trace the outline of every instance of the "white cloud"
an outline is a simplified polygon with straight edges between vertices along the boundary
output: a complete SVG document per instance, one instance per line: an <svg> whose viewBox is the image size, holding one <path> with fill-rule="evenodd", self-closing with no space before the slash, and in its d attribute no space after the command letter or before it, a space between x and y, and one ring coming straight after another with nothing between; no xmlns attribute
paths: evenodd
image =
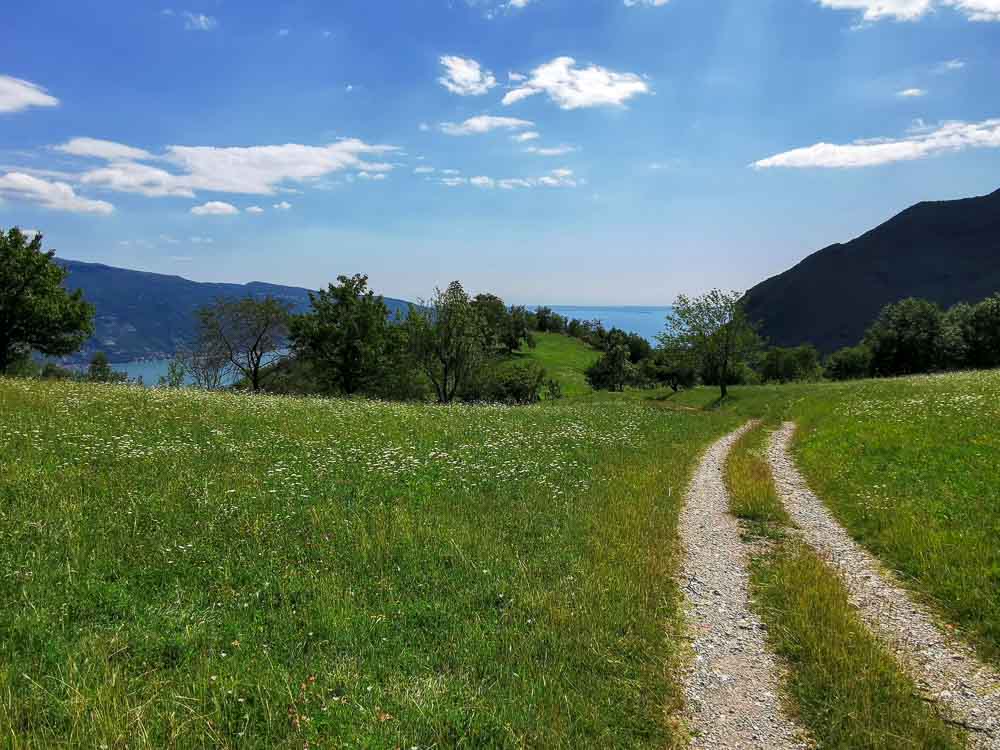
<svg viewBox="0 0 1000 750"><path fill-rule="evenodd" d="M508 106L535 94L544 93L562 109L569 110L580 108L602 106L623 106L626 101L637 95L649 93L651 88L642 77L633 73L620 73L595 65L584 68L577 67L574 58L564 56L555 59L534 69L526 82L521 86L508 92L503 99L503 104Z"/></svg>
<svg viewBox="0 0 1000 750"><path fill-rule="evenodd" d="M272 205L274 209L282 211L286 211L291 210L292 206L288 201L282 201L278 203Z"/></svg>
<svg viewBox="0 0 1000 750"><path fill-rule="evenodd" d="M288 189L283 182L312 182L330 173L353 169L375 172L391 171L393 164L366 161L366 157L377 156L396 151L396 147L370 145L356 139L345 139L323 146L293 144L243 147L207 147L169 146L164 155L156 155L122 144L87 138L76 138L56 148L68 154L100 158L110 162L106 166L84 172L77 177L81 183L152 197L174 196L193 197L197 191L267 195ZM153 161L178 171L173 171L141 162Z"/></svg>
<svg viewBox="0 0 1000 750"><path fill-rule="evenodd" d="M185 11L183 15L185 19L185 29L196 31L210 31L218 27L218 22L216 18L204 14Z"/></svg>
<svg viewBox="0 0 1000 750"><path fill-rule="evenodd" d="M496 129L515 130L533 127L535 123L525 120L516 118L482 115L470 118L461 123L454 123L446 122L441 124L441 129L446 135L461 136L476 134L484 134Z"/></svg>
<svg viewBox="0 0 1000 750"><path fill-rule="evenodd" d="M888 18L899 21L917 21L940 7L950 7L962 12L972 21L1000 21L1000 0L817 0L821 5L832 9L861 11L864 21L876 21Z"/></svg>
<svg viewBox="0 0 1000 750"><path fill-rule="evenodd" d="M541 135L536 131L527 131L511 136L512 140L522 143L538 139Z"/></svg>
<svg viewBox="0 0 1000 750"><path fill-rule="evenodd" d="M386 173L376 173L374 174L367 171L362 171L357 174L358 178L365 180L377 181L386 180Z"/></svg>
<svg viewBox="0 0 1000 750"><path fill-rule="evenodd" d="M556 147L539 147L531 146L525 149L525 152L542 156L559 156L576 151L575 147L564 145Z"/></svg>
<svg viewBox="0 0 1000 750"><path fill-rule="evenodd" d="M624 0L624 5L628 7L642 6L659 7L666 5L671 0Z"/></svg>
<svg viewBox="0 0 1000 750"><path fill-rule="evenodd" d="M63 144L53 147L58 151L75 156L96 158L108 161L122 161L145 160L153 158L151 154L147 151L111 141L82 137L77 137Z"/></svg>
<svg viewBox="0 0 1000 750"><path fill-rule="evenodd" d="M440 84L453 93L464 96L476 96L485 94L498 84L492 72L483 70L477 61L454 56L442 56L439 61L445 70L443 76L437 80Z"/></svg>
<svg viewBox="0 0 1000 750"><path fill-rule="evenodd" d="M444 185L452 187L468 184L479 188L488 189L498 188L506 190L522 188L549 187L575 187L585 183L576 178L572 170L563 168L553 170L547 174L540 177L496 179L486 176L476 176L467 180L461 177L445 178L440 181Z"/></svg>
<svg viewBox="0 0 1000 750"><path fill-rule="evenodd" d="M430 174L435 172L435 168L427 166L419 166L414 169L413 173L418 175L423 174Z"/></svg>
<svg viewBox="0 0 1000 750"><path fill-rule="evenodd" d="M966 68L966 62L960 59L951 59L953 60L948 60L941 63L935 68L935 72L942 73L957 71Z"/></svg>
<svg viewBox="0 0 1000 750"><path fill-rule="evenodd" d="M918 98L923 97L927 94L926 90L919 88L909 88L898 92L897 91L897 96L901 98Z"/></svg>
<svg viewBox="0 0 1000 750"><path fill-rule="evenodd" d="M0 113L10 113L19 112L31 107L53 107L59 105L59 100L47 93L45 89L38 85L28 81L3 75L0 75Z"/></svg>
<svg viewBox="0 0 1000 750"><path fill-rule="evenodd" d="M454 169L443 169L439 171L442 173L440 174L452 176L460 174L460 170Z"/></svg>
<svg viewBox="0 0 1000 750"><path fill-rule="evenodd" d="M211 201L204 204L190 208L190 213L200 216L209 216L234 215L240 213L239 209L229 203L218 201Z"/></svg>
<svg viewBox="0 0 1000 750"><path fill-rule="evenodd" d="M246 213L253 214L260 214L264 212L263 208L259 206L254 205L245 209Z"/></svg>
<svg viewBox="0 0 1000 750"><path fill-rule="evenodd" d="M111 214L114 210L112 204L104 201L87 199L76 194L72 186L64 182L50 181L20 172L9 172L0 176L0 196L38 203L47 208L77 213Z"/></svg>
<svg viewBox="0 0 1000 750"><path fill-rule="evenodd" d="M214 244L214 239L210 237L196 236L189 237L192 244Z"/></svg>
<svg viewBox="0 0 1000 750"><path fill-rule="evenodd" d="M885 139L863 140L843 145L822 143L781 153L755 162L750 166L757 168L811 168L860 168L925 158L940 153L955 152L973 148L1000 148L1000 118L977 123L947 122L934 129L925 128L901 139Z"/></svg>

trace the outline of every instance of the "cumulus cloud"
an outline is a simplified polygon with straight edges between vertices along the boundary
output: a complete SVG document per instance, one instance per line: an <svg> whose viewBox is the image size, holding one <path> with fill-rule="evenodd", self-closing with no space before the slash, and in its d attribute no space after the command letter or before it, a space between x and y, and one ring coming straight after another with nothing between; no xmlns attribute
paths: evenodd
<svg viewBox="0 0 1000 750"><path fill-rule="evenodd" d="M245 209L246 213L253 214L260 214L264 212L263 208L259 206L254 205Z"/></svg>
<svg viewBox="0 0 1000 750"><path fill-rule="evenodd" d="M595 65L584 68L577 67L574 58L565 56L557 58L534 69L526 81L506 94L502 100L504 105L509 106L521 100L537 94L544 93L561 108L566 110L602 106L624 106L625 102L638 95L649 93L650 87L642 77L633 73L620 73Z"/></svg>
<svg viewBox="0 0 1000 750"><path fill-rule="evenodd" d="M0 113L10 113L19 112L32 107L53 107L59 105L59 100L49 94L43 87L28 81L3 75L0 75Z"/></svg>
<svg viewBox="0 0 1000 750"><path fill-rule="evenodd" d="M356 139L345 139L323 146L292 144L247 147L169 146L163 154L157 155L123 144L87 138L76 138L55 148L68 154L105 160L108 164L82 173L77 177L81 183L118 191L157 197L171 196L194 197L198 191L244 194L270 195L283 189L281 185L288 182L309 183L334 172L357 169L372 172L385 172L394 168L392 164L367 160L398 150L391 146L370 145Z"/></svg>
<svg viewBox="0 0 1000 750"><path fill-rule="evenodd" d="M288 201L282 201L278 203L272 205L274 209L282 211L286 211L291 210L292 206Z"/></svg>
<svg viewBox="0 0 1000 750"><path fill-rule="evenodd" d="M77 194L72 186L64 182L50 181L31 175L20 172L9 172L0 176L0 196L37 203L49 209L79 213L111 214L114 210L112 204L104 201L87 199Z"/></svg>
<svg viewBox="0 0 1000 750"><path fill-rule="evenodd" d="M911 133L907 138L862 140L847 144L820 143L782 153L754 162L751 166L759 169L768 168L856 168L876 166L897 162L921 159L941 153L962 151L973 148L1000 148L1000 118L976 123L967 123L959 121L947 122L935 128L927 128Z"/></svg>
<svg viewBox="0 0 1000 750"><path fill-rule="evenodd" d="M228 203L219 201L210 201L198 206L192 207L190 213L200 216L211 216L234 215L240 213L238 208Z"/></svg>
<svg viewBox="0 0 1000 750"><path fill-rule="evenodd" d="M453 93L464 96L476 96L485 94L498 84L492 72L483 70L477 61L456 56L442 56L439 61L444 68L444 73L438 80L440 84Z"/></svg>
<svg viewBox="0 0 1000 750"><path fill-rule="evenodd" d="M834 9L860 11L865 21L876 21L888 18L899 21L916 21L927 15L939 7L951 7L963 13L972 21L1000 21L1000 0L818 0L822 6Z"/></svg>
<svg viewBox="0 0 1000 750"><path fill-rule="evenodd" d="M441 129L446 135L461 136L487 133L496 129L517 130L534 127L534 122L516 118L483 115L470 118L461 123L446 122L441 124Z"/></svg>

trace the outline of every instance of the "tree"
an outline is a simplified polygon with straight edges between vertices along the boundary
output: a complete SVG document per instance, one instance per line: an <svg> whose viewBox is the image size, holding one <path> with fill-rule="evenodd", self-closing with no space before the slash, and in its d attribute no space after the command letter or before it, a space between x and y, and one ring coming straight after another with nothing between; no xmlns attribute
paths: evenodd
<svg viewBox="0 0 1000 750"><path fill-rule="evenodd" d="M445 291L437 290L433 299L422 307L411 306L407 319L404 324L411 352L415 361L431 382L441 403L450 403L472 375L485 355L480 321L474 306L460 283L454 280Z"/></svg>
<svg viewBox="0 0 1000 750"><path fill-rule="evenodd" d="M263 299L248 297L240 299L221 299L198 310L196 356L226 361L228 370L245 378L254 393L259 391L272 366L282 358L281 352L287 332L287 325L290 314L290 305L269 296Z"/></svg>
<svg viewBox="0 0 1000 750"><path fill-rule="evenodd" d="M902 375L929 372L943 365L944 335L944 317L940 308L930 301L914 298L908 298L884 307L876 320L866 333L863 342L872 354L871 367L874 374L880 376Z"/></svg>
<svg viewBox="0 0 1000 750"><path fill-rule="evenodd" d="M623 336L617 337L607 351L592 365L585 372L588 383L596 390L624 391L625 385L635 377L635 369L629 358L629 350Z"/></svg>
<svg viewBox="0 0 1000 750"><path fill-rule="evenodd" d="M160 377L158 382L158 386L167 388L176 389L183 387L187 373L187 367L183 358L179 355L171 359L168 364L166 374Z"/></svg>
<svg viewBox="0 0 1000 750"><path fill-rule="evenodd" d="M655 351L652 357L642 360L641 368L644 379L654 384L666 385L675 393L684 388L691 388L697 381L697 373L686 357L674 354L668 350L662 348Z"/></svg>
<svg viewBox="0 0 1000 750"><path fill-rule="evenodd" d="M53 356L67 355L77 351L93 331L94 308L84 300L80 289L70 294L62 285L68 273L53 261L54 251L42 251L42 235L37 234L30 240L16 227L5 233L0 229L0 374L4 373L15 360L34 351Z"/></svg>
<svg viewBox="0 0 1000 750"><path fill-rule="evenodd" d="M826 376L831 379L840 381L858 379L869 377L871 372L871 352L864 346L860 345L853 347L845 347L831 354L827 360L825 371Z"/></svg>
<svg viewBox="0 0 1000 750"><path fill-rule="evenodd" d="M971 313L963 328L963 336L967 349L967 359L970 366L977 368L992 368L1000 366L1000 293L996 293L972 307Z"/></svg>
<svg viewBox="0 0 1000 750"><path fill-rule="evenodd" d="M127 381L127 375L116 371L112 368L107 356L104 352L96 352L92 357L89 363L86 378L89 382L102 383L122 383Z"/></svg>
<svg viewBox="0 0 1000 750"><path fill-rule="evenodd" d="M765 352L761 366L761 378L766 382L774 382L785 383L794 381L814 379L820 375L819 353L813 345L803 345L795 348L772 347Z"/></svg>
<svg viewBox="0 0 1000 750"><path fill-rule="evenodd" d="M502 299L495 295L487 293L482 293L475 296L471 303L479 319L485 352L491 353L502 346L510 327L510 313Z"/></svg>
<svg viewBox="0 0 1000 750"><path fill-rule="evenodd" d="M351 277L339 275L337 285L329 284L328 289L315 294L310 293L311 312L293 319L290 326L292 346L296 355L311 360L316 366L319 377L331 391L351 395L369 386L377 376L386 347L389 312L382 296L378 296L368 288L368 276L358 274Z"/></svg>
<svg viewBox="0 0 1000 750"><path fill-rule="evenodd" d="M507 323L507 328L501 339L501 343L508 353L512 354L521 349L523 343L531 349L535 349L536 343L530 329L528 312L524 306L516 306L511 308Z"/></svg>
<svg viewBox="0 0 1000 750"><path fill-rule="evenodd" d="M746 317L739 293L714 290L693 299L681 294L675 302L672 313L668 315L666 329L656 337L663 348L684 360L719 385L722 399L728 395L728 385L734 381L735 375L761 348L761 341L754 327Z"/></svg>

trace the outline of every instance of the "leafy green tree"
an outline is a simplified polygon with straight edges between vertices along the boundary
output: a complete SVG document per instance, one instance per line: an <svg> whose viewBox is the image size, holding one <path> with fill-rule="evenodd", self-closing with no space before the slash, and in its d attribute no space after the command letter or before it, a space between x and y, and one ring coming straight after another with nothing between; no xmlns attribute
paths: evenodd
<svg viewBox="0 0 1000 750"><path fill-rule="evenodd" d="M944 317L940 308L930 301L914 298L908 298L884 307L876 320L868 329L863 340L864 345L872 352L871 369L876 376L890 376L929 372L943 366L944 332Z"/></svg>
<svg viewBox="0 0 1000 750"><path fill-rule="evenodd" d="M967 349L967 361L969 366L976 368L994 368L1000 366L1000 293L996 293L974 306L963 328L963 336Z"/></svg>
<svg viewBox="0 0 1000 750"><path fill-rule="evenodd" d="M666 329L657 338L663 348L682 358L692 367L702 372L706 379L719 385L722 399L728 395L728 385L736 381L738 373L761 349L762 343L754 327L747 318L738 292L724 292L716 289L698 297L679 296L674 304L672 313L668 316Z"/></svg>
<svg viewBox="0 0 1000 750"><path fill-rule="evenodd" d="M682 389L694 386L697 381L697 373L685 356L676 356L671 352L662 348L656 350L653 356L645 359L640 363L643 379L652 384L664 385L671 388L675 393Z"/></svg>
<svg viewBox="0 0 1000 750"><path fill-rule="evenodd" d="M89 363L86 378L88 381L98 383L119 383L127 381L127 374L115 371L111 366L107 356L104 352L96 352L92 357Z"/></svg>
<svg viewBox="0 0 1000 750"><path fill-rule="evenodd" d="M784 383L803 380L810 380L819 377L821 371L819 353L813 345L804 345L799 347L789 348L774 347L769 349L764 353L761 364L761 377L766 382L775 382Z"/></svg>
<svg viewBox="0 0 1000 750"><path fill-rule="evenodd" d="M187 374L187 367L184 359L180 356L176 356L169 361L166 374L160 377L158 384L161 387L176 389L183 387Z"/></svg>
<svg viewBox="0 0 1000 750"><path fill-rule="evenodd" d="M274 370L274 365L281 360L290 316L290 304L269 296L263 299L248 297L240 299L221 299L198 310L198 328L195 354L208 360L225 361L228 372L240 375L248 382L253 392L259 392L264 382Z"/></svg>
<svg viewBox="0 0 1000 750"><path fill-rule="evenodd" d="M535 348L536 342L531 332L528 312L524 306L516 306L511 308L507 323L507 328L502 337L501 343L510 355L520 350L522 345L526 345L531 349Z"/></svg>
<svg viewBox="0 0 1000 750"><path fill-rule="evenodd" d="M482 293L475 296L471 303L480 321L481 333L483 337L485 351L491 353L502 346L510 327L510 312L502 299L494 294Z"/></svg>
<svg viewBox="0 0 1000 750"><path fill-rule="evenodd" d="M82 291L67 292L63 285L67 272L53 261L54 251L42 251L42 235L36 234L30 241L16 226L5 233L0 229L0 374L5 373L14 361L35 351L52 356L68 355L76 351L93 332L94 307L83 300Z"/></svg>
<svg viewBox="0 0 1000 750"><path fill-rule="evenodd" d="M312 361L321 380L325 382L329 390L350 395L366 389L377 377L386 349L389 312L383 298L368 288L368 276L358 274L351 277L339 276L337 285L330 284L328 289L315 294L310 293L311 311L304 315L293 318L290 327L293 350L296 355Z"/></svg>
<svg viewBox="0 0 1000 750"><path fill-rule="evenodd" d="M825 375L832 380L841 381L868 378L871 374L871 362L872 356L870 350L862 345L851 347L845 347L835 352L828 357L825 368Z"/></svg>
<svg viewBox="0 0 1000 750"><path fill-rule="evenodd" d="M585 375L589 384L596 390L624 391L625 385L631 381L636 375L635 369L629 358L629 350L623 337L617 337L606 352L592 365L586 370Z"/></svg>
<svg viewBox="0 0 1000 750"><path fill-rule="evenodd" d="M454 280L445 291L437 290L433 299L421 307L412 306L404 324L411 353L415 361L433 385L439 402L450 403L472 376L487 354L484 348L481 323L475 307L460 283Z"/></svg>

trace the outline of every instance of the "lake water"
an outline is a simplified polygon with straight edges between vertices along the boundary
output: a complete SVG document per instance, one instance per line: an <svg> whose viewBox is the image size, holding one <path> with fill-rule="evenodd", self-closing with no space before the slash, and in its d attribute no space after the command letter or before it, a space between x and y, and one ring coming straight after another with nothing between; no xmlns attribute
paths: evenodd
<svg viewBox="0 0 1000 750"><path fill-rule="evenodd" d="M598 320L608 329L616 327L626 331L638 333L653 343L655 335L663 331L665 318L670 311L671 307L607 306L582 306L548 305L552 310L565 317L583 320ZM141 377L145 386L155 386L167 372L169 360L147 360L112 365L113 369L126 374L130 379L135 380Z"/></svg>

